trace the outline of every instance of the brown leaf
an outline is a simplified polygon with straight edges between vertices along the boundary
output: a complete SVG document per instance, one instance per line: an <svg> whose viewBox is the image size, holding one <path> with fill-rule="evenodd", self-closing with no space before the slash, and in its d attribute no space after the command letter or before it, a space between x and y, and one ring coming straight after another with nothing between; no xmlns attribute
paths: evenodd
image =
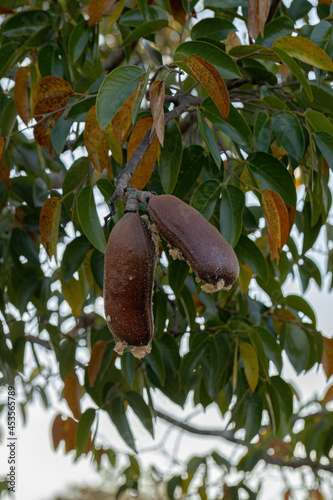
<svg viewBox="0 0 333 500"><path fill-rule="evenodd" d="M187 12L184 8L182 0L169 0L170 6L171 14L176 21L183 25L186 23L187 16Z"/></svg>
<svg viewBox="0 0 333 500"><path fill-rule="evenodd" d="M98 122L96 114L96 105L90 108L85 121L84 138L85 146L88 152L89 158L95 169L96 169L100 172L108 168L110 164L109 151L108 145L104 134Z"/></svg>
<svg viewBox="0 0 333 500"><path fill-rule="evenodd" d="M290 498L291 493L290 490L286 490L288 491L285 491L284 495L284 499L282 500L289 500Z"/></svg>
<svg viewBox="0 0 333 500"><path fill-rule="evenodd" d="M61 199L58 197L51 197L45 201L43 206L41 210L39 224L41 238L41 242L44 247L50 259L54 254L56 258L56 251L58 239L58 235L61 211Z"/></svg>
<svg viewBox="0 0 333 500"><path fill-rule="evenodd" d="M43 114L55 111L66 106L69 98L73 91L71 87L64 79L54 76L45 76L35 87L33 97L34 107L35 105L34 113L34 117L38 119L39 116Z"/></svg>
<svg viewBox="0 0 333 500"><path fill-rule="evenodd" d="M322 401L326 406L328 403L333 400L333 385L331 385L328 389Z"/></svg>
<svg viewBox="0 0 333 500"><path fill-rule="evenodd" d="M65 443L65 452L67 453L72 450L76 450L76 439L77 423L73 418L69 417L67 419L63 421L63 428Z"/></svg>
<svg viewBox="0 0 333 500"><path fill-rule="evenodd" d="M310 500L324 500L324 498L320 492L319 490L310 490L309 492L310 496Z"/></svg>
<svg viewBox="0 0 333 500"><path fill-rule="evenodd" d="M138 91L138 87L130 98L126 102L116 114L112 120L112 124L114 135L117 140L121 145L125 142L129 135L132 129L132 115Z"/></svg>
<svg viewBox="0 0 333 500"><path fill-rule="evenodd" d="M88 27L92 26L101 20L104 15L109 15L115 10L116 6L116 0L90 0L88 8L89 19L88 23Z"/></svg>
<svg viewBox="0 0 333 500"><path fill-rule="evenodd" d="M264 36L264 29L267 18L269 13L270 7L270 0L249 0L248 5L248 30L250 38L256 39L260 32L262 37Z"/></svg>
<svg viewBox="0 0 333 500"><path fill-rule="evenodd" d="M45 148L51 149L51 138L50 134L52 129L62 114L62 111L54 114L48 117L42 119L39 117L38 122L34 127L34 137L37 143L41 146Z"/></svg>
<svg viewBox="0 0 333 500"><path fill-rule="evenodd" d="M3 183L6 187L8 189L10 189L11 185L10 178L10 171L6 162L4 158L0 158L0 178Z"/></svg>
<svg viewBox="0 0 333 500"><path fill-rule="evenodd" d="M327 378L328 380L333 373L333 338L330 338L324 337L324 347L322 359L322 364Z"/></svg>
<svg viewBox="0 0 333 500"><path fill-rule="evenodd" d="M153 119L153 123L152 132L156 129L156 133L160 143L163 148L164 142L164 134L165 130L164 115L164 109L163 109L165 94L165 80L156 80L150 85L149 92L149 97L151 106L151 110Z"/></svg>
<svg viewBox="0 0 333 500"><path fill-rule="evenodd" d="M183 61L190 70L194 77L205 89L216 105L224 119L227 119L230 107L230 102L228 90L224 81L217 69L212 65L200 57L195 55L191 55L186 57Z"/></svg>
<svg viewBox="0 0 333 500"><path fill-rule="evenodd" d="M66 401L75 419L79 420L81 413L80 405L81 393L82 389L80 384L76 373L74 369L69 371L66 376L64 382L64 386L62 394Z"/></svg>
<svg viewBox="0 0 333 500"><path fill-rule="evenodd" d="M52 425L52 441L54 450L58 450L57 449L61 440L65 438L65 436L63 430L63 422L62 418L60 414L57 414L55 418Z"/></svg>
<svg viewBox="0 0 333 500"><path fill-rule="evenodd" d="M157 159L158 151L158 138L156 136L135 171L130 183L135 189L141 190L148 182L152 174ZM139 120L133 131L128 144L127 157L128 162L136 149L142 141L146 134L153 125L153 119L150 115Z"/></svg>
<svg viewBox="0 0 333 500"><path fill-rule="evenodd" d="M5 137L0 137L0 158L2 157L5 145L6 139Z"/></svg>
<svg viewBox="0 0 333 500"><path fill-rule="evenodd" d="M281 251L289 236L289 219L287 207L278 193L270 190L261 191L262 197L262 205L267 221L267 228L270 250L271 260L276 259L278 264Z"/></svg>
<svg viewBox="0 0 333 500"><path fill-rule="evenodd" d="M28 79L30 72L30 67L28 66L21 67L17 71L15 78L14 96L14 100L18 115L27 126L30 119L29 96L28 91Z"/></svg>
<svg viewBox="0 0 333 500"><path fill-rule="evenodd" d="M92 349L89 363L87 369L89 384L90 386L94 386L94 384L98 375L102 362L106 347L107 347L107 341L100 340L95 343Z"/></svg>
<svg viewBox="0 0 333 500"><path fill-rule="evenodd" d="M233 47L237 46L242 45L241 41L236 32L232 31L228 33L225 44L226 46L226 52L228 53Z"/></svg>

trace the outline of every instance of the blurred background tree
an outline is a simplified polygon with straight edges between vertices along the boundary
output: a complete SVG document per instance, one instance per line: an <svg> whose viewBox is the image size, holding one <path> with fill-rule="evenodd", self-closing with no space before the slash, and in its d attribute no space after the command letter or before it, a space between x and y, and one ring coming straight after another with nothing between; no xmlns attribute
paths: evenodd
<svg viewBox="0 0 333 500"><path fill-rule="evenodd" d="M326 242L327 273L333 273L333 234L330 178L333 167L333 26L333 7L329 0L314 6L308 1L293 0L289 6L278 0L164 0L2 1L0 9L0 127L0 316L0 366L3 395L7 385L15 385L23 418L37 393L48 408L52 389L68 406L68 413L55 415L52 431L54 449L64 442L65 453L90 456L98 468L105 459L114 467L119 453L103 445L98 432L99 415L106 412L126 444L127 465L122 469L115 497L141 491L140 456L127 416L129 406L152 436L156 418L196 435L209 436L243 446L241 458L216 452L192 457L178 472L154 469L159 481L166 485L167 498L260 498L260 484L251 483L257 464L283 470L305 470L313 487L304 486L304 494L320 499L331 486L333 418L329 406L333 396L332 384L321 400L298 402L296 389L280 375L287 359L298 375L323 365L328 380L333 372L333 341L318 331L315 312L303 296L285 292L286 280L299 282L304 295L311 279L322 287L322 274L310 251L320 237ZM172 260L166 242L161 241L153 301L155 328L151 354L138 361L127 351L121 358L113 351L114 341L104 321L102 293L105 245L110 231L124 213L125 192L118 184L125 179L136 189L173 194L193 206L211 222L234 248L240 263L240 277L231 290L205 294L185 262ZM213 404L221 414L220 428L198 428L159 410L156 401L161 393L181 409L188 402L202 411ZM285 498L298 498L293 486L286 482ZM93 498L85 491L70 498ZM103 228L103 220L112 208L108 226ZM140 203L140 214L148 213L145 205Z"/></svg>

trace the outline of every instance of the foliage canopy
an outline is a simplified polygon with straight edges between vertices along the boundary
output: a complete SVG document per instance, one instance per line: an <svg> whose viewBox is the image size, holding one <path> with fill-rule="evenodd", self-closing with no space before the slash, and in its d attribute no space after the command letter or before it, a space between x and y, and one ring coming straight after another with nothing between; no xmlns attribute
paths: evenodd
<svg viewBox="0 0 333 500"><path fill-rule="evenodd" d="M67 401L71 416L56 415L52 429L54 449L64 440L66 453L75 450L75 457L90 453L99 468L104 455L114 466L117 454L99 441L96 423L100 411L107 412L127 446L136 453L135 435L128 422L126 409L130 406L148 432L154 436L154 418L161 418L188 431L208 434L158 411L153 402L159 390L180 408L190 399L202 409L214 403L231 424L215 433L216 437L244 445L247 451L237 464L218 453L193 457L182 471L166 476L168 499L179 498L180 492L202 498L236 499L240 493L257 499L257 491L248 480L257 463L293 468L306 467L314 474L312 498L320 498L320 484L331 471L333 419L329 408L333 387L310 408L299 406L295 389L282 378L283 351L298 375L322 363L328 379L333 373L333 342L317 330L315 311L302 295L284 293L287 279L299 280L304 294L312 278L321 288L323 277L311 251L319 236L328 240L327 272L333 273L333 227L329 217L332 199L329 183L333 168L333 6L328 0L313 8L309 1L292 0L289 9L281 1L233 0L78 1L4 0L0 9L0 211L0 343L1 383L20 386L22 413L37 392L49 406L49 387L55 373L41 361L45 350L53 351L64 387L60 397ZM173 260L164 241L157 266L153 306L155 329L152 352L140 361L127 352L121 358L113 351L114 343L101 312L105 245L112 227L123 216L128 182L134 189L173 194L193 206L211 222L234 248L241 266L239 279L230 291L204 294L186 263ZM118 492L139 488L140 465L132 452ZM218 469L218 487L210 490L208 471ZM242 473L236 487L230 480L235 469ZM80 401L85 393L90 402L83 412ZM147 214L147 207L141 202L140 213ZM25 363L27 352L33 361ZM103 214L109 225L103 227Z"/></svg>

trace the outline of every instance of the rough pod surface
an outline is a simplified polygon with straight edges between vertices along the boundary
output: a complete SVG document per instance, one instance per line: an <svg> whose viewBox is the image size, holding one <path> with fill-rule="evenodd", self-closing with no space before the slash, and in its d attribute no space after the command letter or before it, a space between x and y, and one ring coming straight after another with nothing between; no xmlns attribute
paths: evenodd
<svg viewBox="0 0 333 500"><path fill-rule="evenodd" d="M146 346L151 340L154 328L152 310L152 298L156 257L155 248L147 222L135 213L127 213L115 226L111 232L106 248L104 274L104 305L106 321L111 332L119 341L115 349L120 355L126 346ZM150 351L146 350L143 355ZM136 355L133 348L132 353Z"/></svg>
<svg viewBox="0 0 333 500"><path fill-rule="evenodd" d="M163 237L176 251L169 251L174 258L182 258L188 263L200 280L204 281L203 290L207 292L212 292L222 289L229 289L236 280L239 274L239 264L234 250L215 227L211 224L194 208L172 195L156 195L151 198L148 206L149 214Z"/></svg>

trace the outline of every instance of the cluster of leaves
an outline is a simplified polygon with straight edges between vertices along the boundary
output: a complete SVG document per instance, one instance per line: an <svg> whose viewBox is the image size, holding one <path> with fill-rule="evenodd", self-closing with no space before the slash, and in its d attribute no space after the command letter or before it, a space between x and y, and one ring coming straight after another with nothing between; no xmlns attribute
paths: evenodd
<svg viewBox="0 0 333 500"><path fill-rule="evenodd" d="M333 7L321 1L316 11L321 22L295 29L295 21L307 19L311 3L293 0L290 9L278 2L237 1L205 0L203 8L214 12L214 17L196 19L196 1L110 1L26 2L22 0L1 7L0 93L0 305L2 324L0 335L0 366L3 383L21 383L25 397L21 411L37 391L47 407L50 370L39 362L41 349L53 349L64 385L63 395L74 417L56 416L52 430L55 449L64 440L66 452L91 453L98 465L104 453L114 465L115 453L98 445L98 436L90 434L100 408L107 412L127 445L136 452L135 441L125 413L128 404L153 436L155 416L165 417L154 408L153 391L157 389L182 408L191 393L195 405L217 404L223 416L229 410L234 429L219 436L248 446L248 452L238 464L239 471L251 471L259 461L294 466L307 465L317 472L331 456L332 415L326 408L333 396L330 388L314 416L294 415L294 388L281 378L283 350L298 374L323 362L328 379L332 375L333 342L317 331L315 312L301 295L285 295L282 288L288 277L299 278L305 293L312 277L320 288L322 273L309 253L324 225L329 249L333 240L333 225L328 221L332 198L328 183L333 164L333 61ZM172 194L191 204L217 227L235 250L240 262L240 277L230 292L202 293L186 263L172 260L167 245L162 241L163 258L157 263L154 299L155 334L151 354L139 362L126 352L120 360L113 350L114 344L103 318L92 310L102 296L104 251L109 233L124 211L120 200L108 230L102 227L96 203L103 205L116 191L112 182L145 142L147 146L133 169L132 188ZM167 489L171 499L180 486L185 495L197 470L207 469L212 460L220 467L225 499L238 497L238 488L255 498L244 478L235 489L226 487L231 464L215 453L210 457L195 457L187 466L187 478L172 476ZM28 375L23 359L27 344L32 346L37 369ZM242 44L236 33L239 20L246 23L254 43ZM138 489L130 468L120 492L129 487ZM91 356L87 367L77 360L79 351L88 348ZM80 401L85 392L94 404L82 413ZM206 472L196 492L206 499ZM333 249L329 250L327 271L333 274ZM250 286L260 287L262 300L254 299ZM297 418L305 423L301 433L293 429ZM184 353L182 338L189 338L189 350ZM79 383L77 371L84 372L84 388ZM301 442L305 448L301 459L296 452Z"/></svg>

